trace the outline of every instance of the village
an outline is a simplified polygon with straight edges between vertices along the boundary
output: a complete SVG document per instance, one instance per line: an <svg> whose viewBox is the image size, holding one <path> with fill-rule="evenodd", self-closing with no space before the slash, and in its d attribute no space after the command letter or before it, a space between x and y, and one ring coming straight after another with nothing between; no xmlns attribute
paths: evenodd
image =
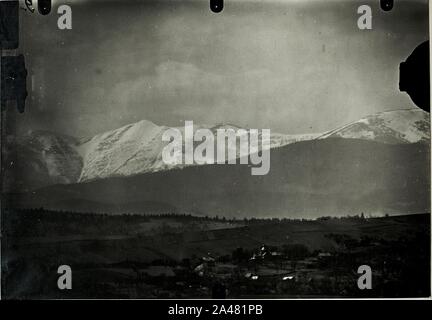
<svg viewBox="0 0 432 320"><path fill-rule="evenodd" d="M109 269L119 274L128 275L135 285L131 286L126 282L120 283L114 280L103 284L103 288L106 292L127 297L166 298L249 298L260 297L277 298L305 296L316 297L324 294L331 297L356 296L362 294L357 286L357 280L359 276L354 265L364 257L371 256L359 248L355 255L341 252L324 252L320 251L310 252L305 246L299 245L286 246L279 248L263 245L253 250L248 250L241 248L235 249L230 256L215 256L210 252L204 256L185 259L179 263L166 261L156 261L150 265L144 266L133 265L133 272L124 264L113 266ZM375 266L379 266L374 279L377 290L373 293L377 293L383 290L381 278L383 274L378 257L369 260ZM396 282L398 274L385 273L386 282ZM102 289L98 284L98 290Z"/></svg>
<svg viewBox="0 0 432 320"><path fill-rule="evenodd" d="M32 288L37 288L37 293L30 290L25 294L31 297L150 298L221 298L254 298L343 297L420 296L428 290L430 234L426 221L430 218L427 214L401 216L367 217L363 214L343 217L324 217L314 220L264 219L230 220L218 218L170 215L143 216L137 215L111 215L63 213L39 209L16 212L5 228L5 246L11 243L16 256L9 260L7 268L21 270L2 279L12 284L22 274L29 274ZM56 285L59 262L70 266L73 273L73 290L59 291ZM359 267L367 264L372 270L372 287L369 291L358 288ZM58 220L66 221L69 228L59 228ZM49 230L50 237L45 236Z"/></svg>

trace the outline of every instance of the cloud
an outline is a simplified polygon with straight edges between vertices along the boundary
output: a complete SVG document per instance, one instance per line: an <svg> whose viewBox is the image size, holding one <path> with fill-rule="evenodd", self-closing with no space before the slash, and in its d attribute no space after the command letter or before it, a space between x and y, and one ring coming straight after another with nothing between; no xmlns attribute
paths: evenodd
<svg viewBox="0 0 432 320"><path fill-rule="evenodd" d="M420 15L422 7L400 3L392 14L382 19L378 12L374 15L375 27L370 33L357 30L355 2L334 2L330 5L309 5L299 2L294 6L246 5L230 1L229 9L220 15L213 15L202 2L167 5L133 6L129 5L73 7L74 29L66 33L56 28L56 14L46 17L30 16L23 19L25 24L24 47L30 74L34 74L38 82L36 88L43 87L45 91L30 92L32 119L22 122L23 126L30 126L77 135L89 135L119 127L130 122L147 119L158 124L177 125L184 120L193 120L198 123L232 122L242 126L265 128L288 133L298 133L328 130L375 112L411 106L409 99L397 91L398 65L428 33L423 19L409 19L409 17L427 17L427 12ZM35 36L31 27L36 22L44 37Z"/></svg>

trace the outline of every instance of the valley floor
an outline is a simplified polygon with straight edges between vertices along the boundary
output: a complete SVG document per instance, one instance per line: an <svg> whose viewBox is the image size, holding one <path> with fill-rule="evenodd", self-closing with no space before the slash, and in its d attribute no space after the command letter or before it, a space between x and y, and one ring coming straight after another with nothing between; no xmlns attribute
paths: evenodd
<svg viewBox="0 0 432 320"><path fill-rule="evenodd" d="M196 217L185 215L160 215L156 216L81 214L38 210L5 210L3 214L2 265L2 295L6 298L207 298L217 297L240 298L338 297L424 297L430 295L430 214L423 214L375 218L353 217L309 220L269 219L232 220ZM73 290L59 290L57 286L57 268L61 265L70 265L73 276ZM357 285L359 265L369 265L372 270L372 290L360 290Z"/></svg>

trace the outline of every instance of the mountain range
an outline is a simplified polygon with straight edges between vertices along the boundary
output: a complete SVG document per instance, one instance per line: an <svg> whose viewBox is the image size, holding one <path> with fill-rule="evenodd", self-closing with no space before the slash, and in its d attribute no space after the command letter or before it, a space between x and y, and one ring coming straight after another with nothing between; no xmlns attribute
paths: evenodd
<svg viewBox="0 0 432 320"><path fill-rule="evenodd" d="M47 132L38 132L11 140L5 154L7 168L3 188L13 194L11 198L16 206L32 207L39 206L60 210L84 211L118 213L177 212L236 217L252 216L267 217L280 216L313 217L327 215L355 214L361 212L376 214L430 212L430 123L429 114L419 109L408 109L384 112L369 116L337 129L317 134L293 135L271 133L271 172L264 176L251 176L249 165L194 165L186 167L182 165L168 166L162 161L161 154L166 142L162 142L162 134L168 127L160 126L145 120L83 140ZM214 132L221 128L241 129L237 126L224 124L213 126L198 125L194 128L206 128Z"/></svg>

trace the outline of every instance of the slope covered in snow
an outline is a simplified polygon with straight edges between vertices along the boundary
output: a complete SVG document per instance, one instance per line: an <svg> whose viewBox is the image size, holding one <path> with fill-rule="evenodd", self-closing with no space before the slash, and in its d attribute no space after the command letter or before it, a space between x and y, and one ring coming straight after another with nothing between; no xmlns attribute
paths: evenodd
<svg viewBox="0 0 432 320"><path fill-rule="evenodd" d="M80 145L77 149L83 159L83 168L80 176L79 181L83 181L114 176L120 176L149 171L154 165L161 149L163 143L161 137L163 128L156 125L148 121L142 121L128 125L118 129L97 135L87 142Z"/></svg>
<svg viewBox="0 0 432 320"><path fill-rule="evenodd" d="M165 163L162 159L162 151L169 142L162 141L162 134L169 128L164 126L158 126L151 122L145 120L111 131L97 135L77 148L83 159L83 168L79 180L81 182L104 178L129 176L149 172L153 172L175 168L180 168L185 166L184 164L170 165ZM295 142L309 139L319 135L295 135L271 134L270 141L270 148L278 147ZM194 132L198 129L209 129L217 138L218 130L225 129L233 130L237 133L241 128L232 125L222 124L212 126L194 125ZM226 160L240 157L240 138L237 138L237 145L227 145L227 149L225 150ZM181 132L184 138L184 127L177 127ZM219 151L215 142L216 150L216 155ZM196 146L201 142L195 142ZM228 157L232 154L235 156ZM228 149L232 149L232 153ZM242 149L247 153L247 150Z"/></svg>
<svg viewBox="0 0 432 320"><path fill-rule="evenodd" d="M416 109L408 109L391 111L378 113L361 119L355 122L338 129L328 132L320 137L320 139L331 138L336 137L368 140L372 140L377 142L394 144L405 143L413 143L421 141L427 142L430 141L430 114L418 108Z"/></svg>

